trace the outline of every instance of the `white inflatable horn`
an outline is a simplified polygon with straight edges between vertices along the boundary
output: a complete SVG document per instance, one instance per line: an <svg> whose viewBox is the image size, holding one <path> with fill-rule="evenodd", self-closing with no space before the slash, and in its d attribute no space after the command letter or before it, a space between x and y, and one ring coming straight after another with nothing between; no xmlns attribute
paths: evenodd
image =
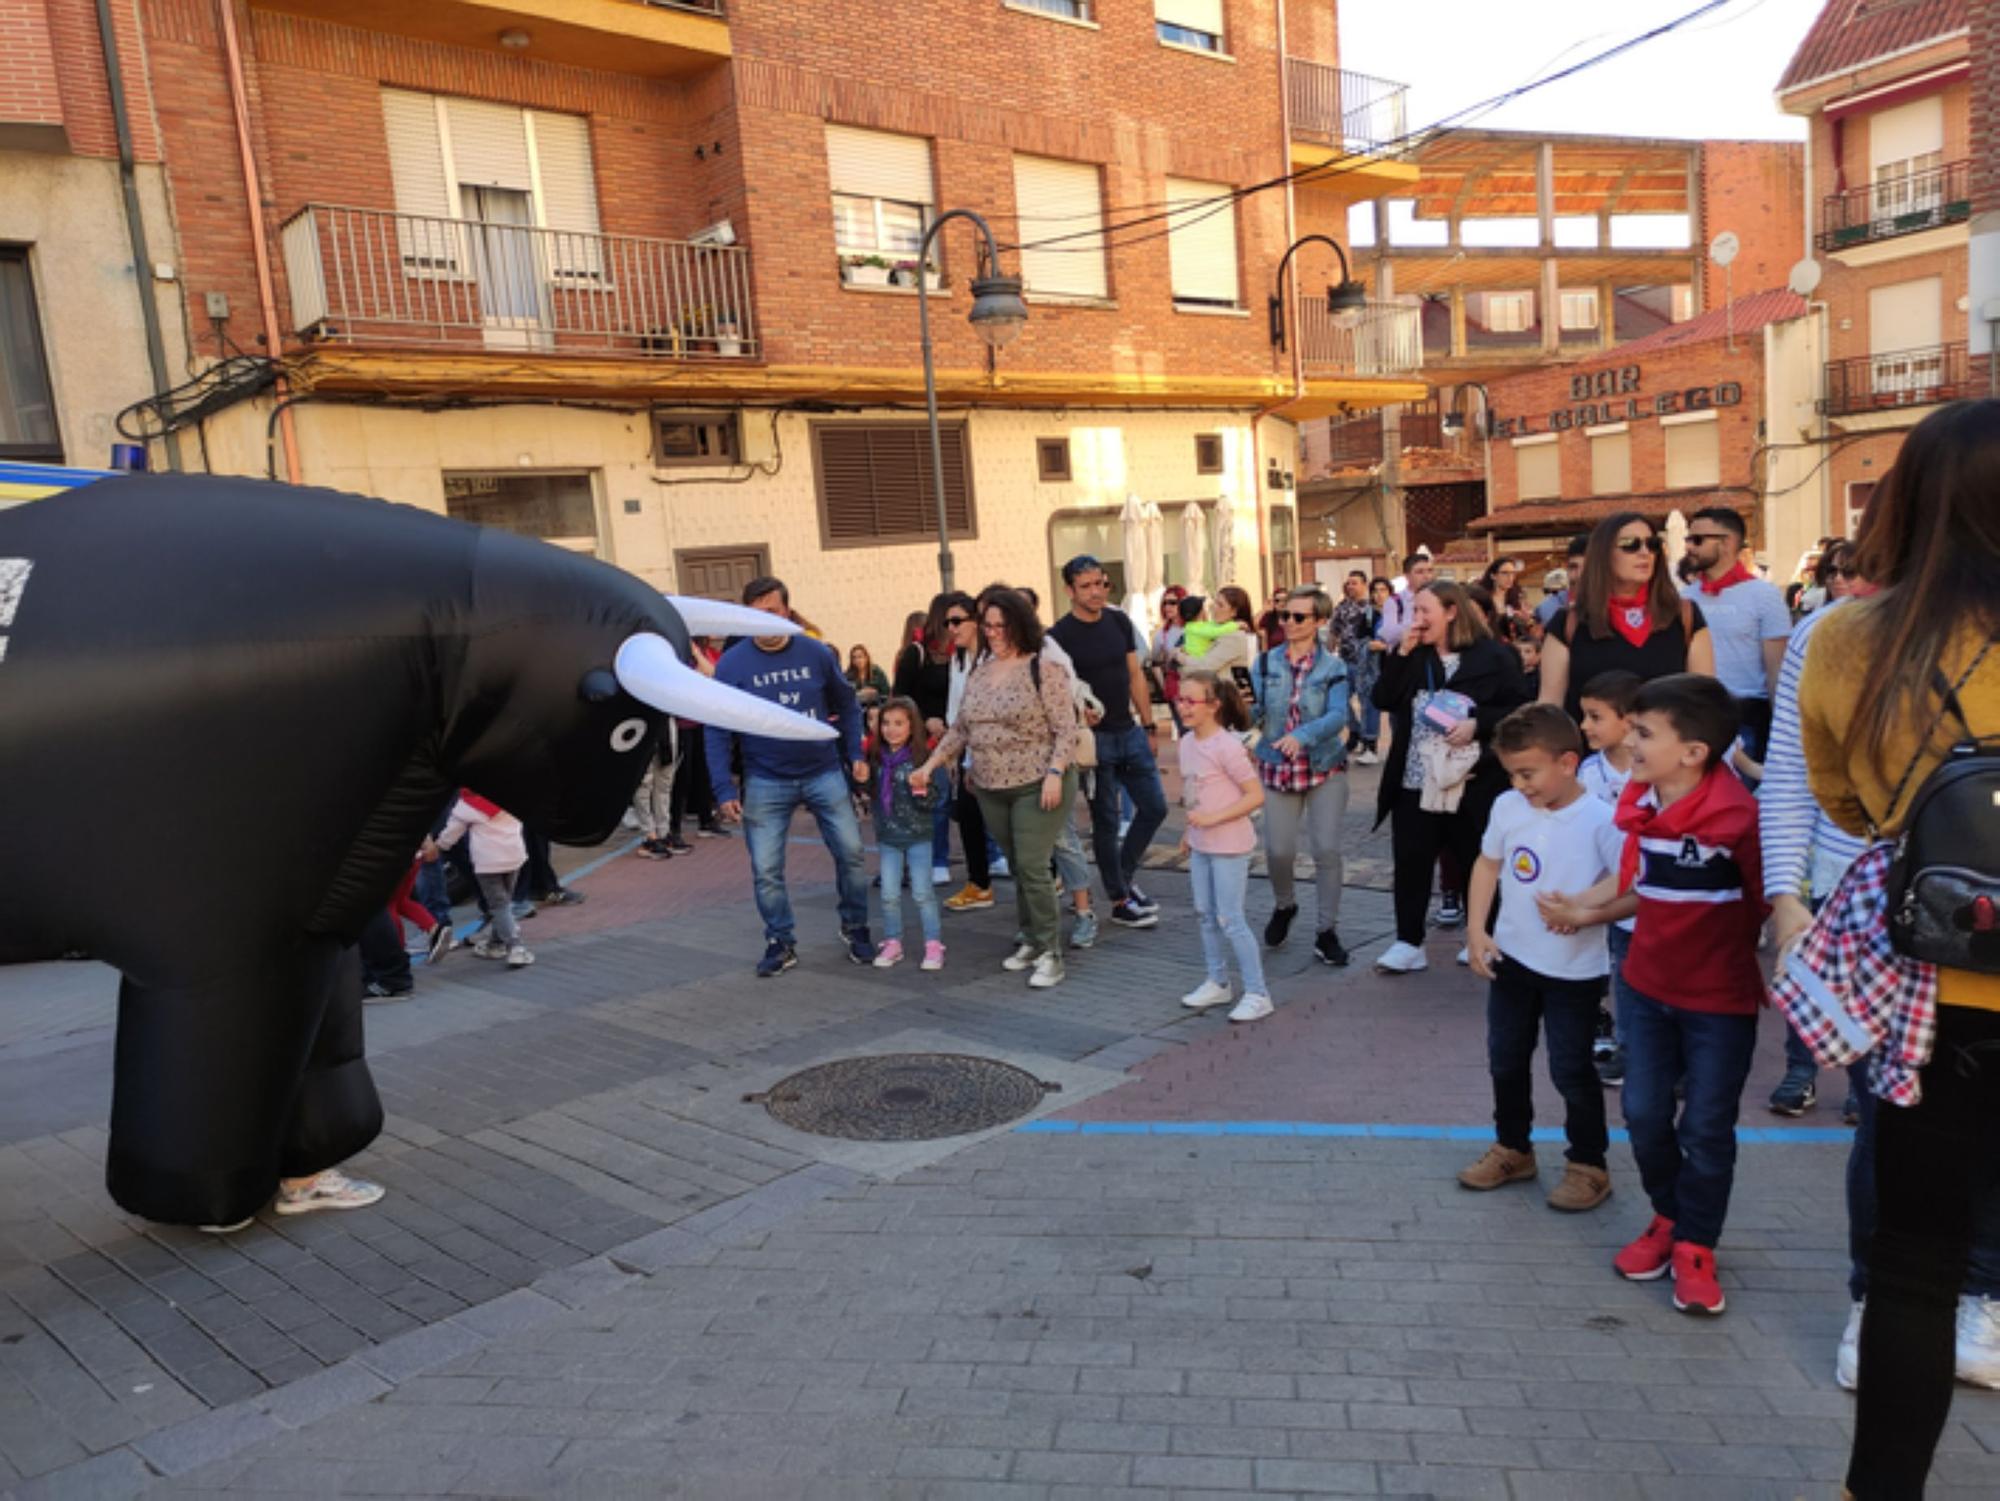
<svg viewBox="0 0 2000 1501"><path fill-rule="evenodd" d="M660 711L726 730L787 740L830 740L838 734L832 725L803 716L705 676L683 662L671 644L657 633L645 632L631 637L620 646L613 667L620 686L631 696ZM766 622L776 619L760 612L745 611Z"/></svg>
<svg viewBox="0 0 2000 1501"><path fill-rule="evenodd" d="M690 636L737 637L776 637L802 634L804 628L783 617L745 606L707 598L665 594L664 598L680 616Z"/></svg>

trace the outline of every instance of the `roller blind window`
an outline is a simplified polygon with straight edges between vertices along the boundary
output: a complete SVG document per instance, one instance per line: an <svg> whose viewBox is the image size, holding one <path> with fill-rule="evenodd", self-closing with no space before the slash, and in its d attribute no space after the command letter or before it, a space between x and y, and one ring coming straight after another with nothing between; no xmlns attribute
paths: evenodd
<svg viewBox="0 0 2000 1501"><path fill-rule="evenodd" d="M1225 33L1224 0L1155 0L1156 30L1160 40L1213 52L1224 52Z"/></svg>
<svg viewBox="0 0 2000 1501"><path fill-rule="evenodd" d="M1560 494L1560 469L1558 445L1552 441L1528 446L1516 446L1517 486L1520 500L1528 500L1555 498Z"/></svg>
<svg viewBox="0 0 2000 1501"><path fill-rule="evenodd" d="M1028 247L1020 253L1023 276L1027 292L1051 296L1101 299L1108 295L1099 171L1094 165L1020 155L1014 157L1016 203L1021 239ZM1035 242L1060 238L1061 243L1035 248Z"/></svg>
<svg viewBox="0 0 2000 1501"><path fill-rule="evenodd" d="M924 423L869 424L841 423L815 426L813 440L823 546L836 547L935 540L935 503L928 430ZM967 434L963 423L940 427L947 520L954 537L976 537Z"/></svg>
<svg viewBox="0 0 2000 1501"><path fill-rule="evenodd" d="M1239 304L1236 232L1236 205L1226 185L1168 177L1165 187L1169 218L1169 248L1172 294L1176 306L1200 308L1236 308Z"/></svg>
<svg viewBox="0 0 2000 1501"><path fill-rule="evenodd" d="M1664 428L1666 475L1666 486L1670 489L1710 487L1720 484L1719 421L1712 419L1674 425Z"/></svg>
<svg viewBox="0 0 2000 1501"><path fill-rule="evenodd" d="M1593 495L1625 494L1631 492L1630 436L1628 431L1595 436L1590 439L1592 490Z"/></svg>
<svg viewBox="0 0 2000 1501"><path fill-rule="evenodd" d="M913 256L919 250L934 199L929 141L923 138L831 125L825 131L837 250L844 256Z"/></svg>

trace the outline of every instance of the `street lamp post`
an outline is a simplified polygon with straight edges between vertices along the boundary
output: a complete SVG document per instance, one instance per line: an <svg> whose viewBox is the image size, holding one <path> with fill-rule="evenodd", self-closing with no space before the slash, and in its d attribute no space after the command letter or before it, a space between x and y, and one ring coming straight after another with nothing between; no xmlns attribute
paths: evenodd
<svg viewBox="0 0 2000 1501"><path fill-rule="evenodd" d="M1294 254L1303 246L1316 242L1327 245L1334 250L1340 262L1341 278L1340 283L1327 287L1329 313L1337 327L1349 328L1358 324L1367 306L1367 295L1364 287L1352 277L1345 251L1338 242L1327 236L1315 234L1303 237L1290 246L1281 260L1274 281L1277 290L1268 299L1270 342L1281 351L1287 347L1284 297L1284 274Z"/></svg>
<svg viewBox="0 0 2000 1501"><path fill-rule="evenodd" d="M967 209L953 209L939 216L926 230L917 257L918 294L929 441L931 451L942 592L954 589L954 567L951 549L931 333L928 312L927 270L932 242L946 223L961 218L971 222L984 242L981 262L989 274L971 280L973 303L968 320L992 349L1002 349L1018 335L1027 317L1020 278L1001 276L997 248L989 227L980 215Z"/></svg>

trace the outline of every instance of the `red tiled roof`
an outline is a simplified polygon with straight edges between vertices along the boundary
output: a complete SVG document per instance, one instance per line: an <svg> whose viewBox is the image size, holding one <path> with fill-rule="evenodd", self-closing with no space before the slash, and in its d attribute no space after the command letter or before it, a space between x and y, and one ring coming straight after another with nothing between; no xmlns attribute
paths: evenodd
<svg viewBox="0 0 2000 1501"><path fill-rule="evenodd" d="M1807 310L1807 300L1788 290L1780 289L1755 293L1738 299L1733 305L1666 327L1640 339L1619 345L1605 356L1621 361L1683 345L1723 339L1729 332L1740 337L1774 323L1803 316Z"/></svg>
<svg viewBox="0 0 2000 1501"><path fill-rule="evenodd" d="M1469 521L1468 533L1509 532L1574 533L1622 512L1636 512L1663 526L1669 513L1677 508L1687 514L1709 504L1740 504L1742 497L1707 488L1674 493L1523 502L1494 509L1488 514Z"/></svg>
<svg viewBox="0 0 2000 1501"><path fill-rule="evenodd" d="M1966 0L1829 0L1794 54L1777 88L1780 92L1851 69L1964 28L1968 23Z"/></svg>

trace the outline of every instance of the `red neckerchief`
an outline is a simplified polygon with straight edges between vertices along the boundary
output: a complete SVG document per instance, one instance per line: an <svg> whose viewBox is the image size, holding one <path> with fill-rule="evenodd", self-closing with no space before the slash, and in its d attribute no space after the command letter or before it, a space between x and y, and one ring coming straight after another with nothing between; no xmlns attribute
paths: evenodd
<svg viewBox="0 0 2000 1501"><path fill-rule="evenodd" d="M1614 597L1607 600L1607 613L1613 629L1636 649L1644 648L1652 630L1650 602L1647 596L1643 594L1624 599Z"/></svg>
<svg viewBox="0 0 2000 1501"><path fill-rule="evenodd" d="M1717 796L1718 772L1722 769L1720 763L1705 774L1694 790L1668 807L1661 807L1651 784L1629 781L1615 811L1615 825L1627 835L1621 858L1619 891L1630 891L1636 879L1639 865L1639 842L1641 838L1676 839L1706 814Z"/></svg>
<svg viewBox="0 0 2000 1501"><path fill-rule="evenodd" d="M460 798L476 811L489 818L500 815L503 811L498 805L468 789L461 789Z"/></svg>
<svg viewBox="0 0 2000 1501"><path fill-rule="evenodd" d="M1727 588L1742 582L1752 581L1757 577L1743 564L1740 557L1734 567L1719 580L1711 580L1706 574L1698 575L1697 581L1700 591L1710 596L1719 595Z"/></svg>

